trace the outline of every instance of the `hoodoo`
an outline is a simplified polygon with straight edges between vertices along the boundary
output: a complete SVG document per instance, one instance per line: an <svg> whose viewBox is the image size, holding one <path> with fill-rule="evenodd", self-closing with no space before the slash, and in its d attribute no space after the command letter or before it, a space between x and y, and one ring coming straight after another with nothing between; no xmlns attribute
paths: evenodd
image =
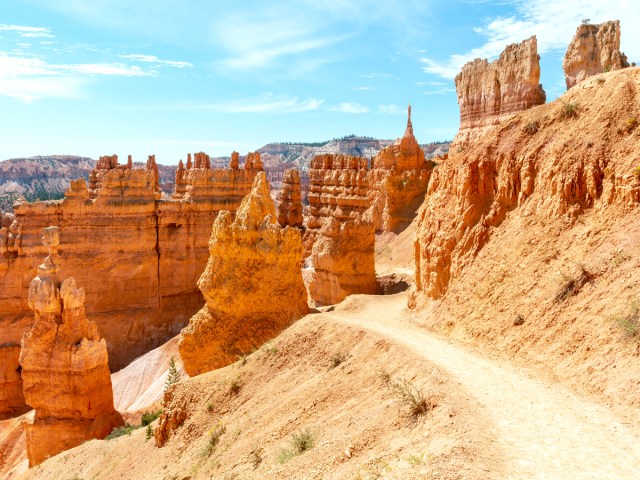
<svg viewBox="0 0 640 480"><path fill-rule="evenodd" d="M610 71L618 70L629 66L626 55L620 51L620 39L621 33L619 20L597 24L582 23L577 29L576 33L568 47L563 62L563 68L565 75L567 89L571 88L580 82L591 76Z"/></svg>
<svg viewBox="0 0 640 480"><path fill-rule="evenodd" d="M114 427L124 424L121 415L114 410L113 396L106 341L101 338L95 323L85 318L85 293L82 288L78 288L73 278L68 278L61 283L58 276L60 268L57 250L60 243L59 229L55 226L43 229L43 242L49 253L43 264L38 267L38 276L32 280L29 290L29 306L36 316L31 331L23 336L20 355L25 401L36 410L33 422L25 421L26 443L29 466L35 466L50 457L90 439L106 437Z"/></svg>
<svg viewBox="0 0 640 480"><path fill-rule="evenodd" d="M540 69L536 36L532 37L520 43L507 46L498 59L490 63L485 59L476 59L466 64L455 78L456 89L460 111L460 130L453 141L460 149L469 141L482 135L488 127L498 124L524 110L545 103L546 95L540 83Z"/></svg>
<svg viewBox="0 0 640 480"><path fill-rule="evenodd" d="M282 228L277 224L275 206L270 196L269 187L264 171L256 176L251 193L242 201L234 220L229 212L224 211L219 214L214 223L209 244L210 256L205 270L197 283L206 301L205 306L191 318L189 325L182 330L179 349L187 374L194 376L233 363L239 355L250 351L275 335L308 312L307 295L301 274L302 247L300 230L289 227Z"/></svg>

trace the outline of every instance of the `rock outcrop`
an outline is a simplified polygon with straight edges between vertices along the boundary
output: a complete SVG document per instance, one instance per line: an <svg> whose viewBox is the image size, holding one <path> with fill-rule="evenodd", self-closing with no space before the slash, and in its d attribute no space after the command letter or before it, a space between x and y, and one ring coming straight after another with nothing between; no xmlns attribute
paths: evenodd
<svg viewBox="0 0 640 480"><path fill-rule="evenodd" d="M210 256L205 270L197 283L206 301L205 306L191 318L189 325L182 330L179 348L186 372L193 376L233 363L239 355L250 351L274 336L308 311L307 296L301 275L302 244L299 230L288 227L282 228L277 224L275 208L264 171L256 175L252 192L244 198L237 212L235 222L230 212L224 211L219 213L214 223L209 244Z"/></svg>
<svg viewBox="0 0 640 480"><path fill-rule="evenodd" d="M629 66L626 55L620 51L620 23L618 19L600 24L582 24L577 28L576 33L568 47L563 62L567 90L571 88L580 82L591 76L610 71L618 70Z"/></svg>
<svg viewBox="0 0 640 480"><path fill-rule="evenodd" d="M44 252L40 239L40 231L49 224L61 227L61 253L64 275L74 277L85 289L87 314L97 325L107 344L111 369L118 370L140 355L158 346L179 333L194 313L202 306L203 297L195 284L206 266L211 226L218 212L225 209L233 214L251 188L257 169L207 169L208 160L206 154L196 154L196 167L191 157L176 172L176 192L170 200L159 199L157 166L153 157L148 158L147 168L139 169L128 164L119 166L116 156L102 157L97 168L91 172L89 184L83 179L72 181L62 200L30 203L16 202L14 217L3 215L0 230L0 274L3 280L0 297L0 413L19 411L23 406L18 358L20 339L31 328L33 317L28 306L29 279L34 277Z"/></svg>
<svg viewBox="0 0 640 480"><path fill-rule="evenodd" d="M331 305L341 302L347 296L355 293L368 294L376 294L379 289L376 279L374 260L375 232L374 226L371 221L365 220L358 214L354 214L351 219L340 221L333 217L326 218L313 246L311 258L314 268L313 278L309 288L311 296L317 305Z"/></svg>
<svg viewBox="0 0 640 480"><path fill-rule="evenodd" d="M470 139L479 137L489 127L500 123L518 113L531 107L545 103L546 95L542 87L539 83L540 75L539 56L537 52L537 41L535 35L523 42L507 46L498 59L490 63L485 59L476 59L466 64L455 78L456 89L460 111L460 129L454 141L458 148L462 148Z"/></svg>
<svg viewBox="0 0 640 480"><path fill-rule="evenodd" d="M303 221L303 213L299 171L296 169L287 169L284 173L282 181L282 185L277 195L277 219L280 226L302 227Z"/></svg>
<svg viewBox="0 0 640 480"><path fill-rule="evenodd" d="M425 160L425 153L414 136L411 118L411 106L409 105L407 126L404 135L393 144L383 149L372 161L372 167L368 175L372 213L372 218L376 232L398 231L408 226L415 217L417 210L424 198L433 166L433 162Z"/></svg>
<svg viewBox="0 0 640 480"><path fill-rule="evenodd" d="M640 199L640 187L637 163L637 124L636 118L628 119L628 112L640 111L640 98L637 87L640 77L640 71L630 69L611 73L605 82L586 81L584 88L572 89L557 101L523 112L477 139L463 151L451 151L448 160L440 165L432 176L425 201L420 210L415 249L417 291L431 298L440 298L476 257L509 212L517 210L523 230L530 222L543 224L563 217L568 226L586 210L594 208L606 211L613 203L623 208L636 206ZM566 115L567 103L577 105L572 118Z"/></svg>
<svg viewBox="0 0 640 480"><path fill-rule="evenodd" d="M90 439L106 437L114 427L124 424L121 416L114 410L113 397L106 341L100 337L95 323L88 320L85 315L85 293L82 288L78 288L73 278L67 278L61 285L58 275L60 268L57 249L60 243L60 234L57 226L43 229L43 242L50 252L44 263L38 267L38 276L31 281L28 300L35 317L32 330L23 336L20 357L26 402L36 411L33 421L25 423L27 453L30 467L37 465L50 457Z"/></svg>

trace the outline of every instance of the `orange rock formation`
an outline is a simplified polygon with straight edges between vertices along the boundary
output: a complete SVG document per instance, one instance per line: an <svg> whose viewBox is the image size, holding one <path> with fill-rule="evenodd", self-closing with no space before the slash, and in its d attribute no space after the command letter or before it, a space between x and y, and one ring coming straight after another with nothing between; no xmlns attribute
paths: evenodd
<svg viewBox="0 0 640 480"><path fill-rule="evenodd" d="M466 64L455 78L456 89L460 111L460 130L454 141L461 148L471 137L480 135L490 126L498 124L518 113L531 107L545 103L546 95L539 82L540 74L539 57L537 51L537 40L534 36L518 44L509 45L494 62L490 63L485 59L476 59Z"/></svg>
<svg viewBox="0 0 640 480"><path fill-rule="evenodd" d="M277 219L280 226L302 227L303 219L299 171L296 169L287 169L284 173L281 188L277 195Z"/></svg>
<svg viewBox="0 0 640 480"><path fill-rule="evenodd" d="M592 24L581 24L577 29L574 37L569 45L563 61L567 89L571 88L580 82L591 76L610 71L618 70L629 66L626 55L620 51L620 20L615 20L596 25Z"/></svg>
<svg viewBox="0 0 640 480"><path fill-rule="evenodd" d="M66 449L72 448L89 439L106 437L114 427L124 424L121 416L114 410L113 397L106 342L100 337L95 323L87 320L84 307L85 295L83 288L77 288L74 278L68 278L61 285L58 276L60 268L57 250L60 243L60 236L58 227L48 227L43 230L43 242L50 252L43 264L38 267L38 276L32 280L29 290L29 305L35 314L35 321L30 332L24 335L20 354L25 400L36 412L33 422L25 421L26 443L29 466L34 466Z"/></svg>
<svg viewBox="0 0 640 480"><path fill-rule="evenodd" d="M424 197L433 165L431 161L426 162L424 152L418 143L414 135L411 119L411 106L409 106L407 126L404 135L393 144L383 149L372 161L372 168L368 174L373 223L376 231L395 231L405 228L415 218L416 212Z"/></svg>
<svg viewBox="0 0 640 480"><path fill-rule="evenodd" d="M640 111L640 102L636 87L640 78L640 69L617 71L604 82L586 81L583 88L570 90L558 101L523 112L480 137L463 151L452 151L447 162L443 162L434 172L425 201L420 211L415 250L417 290L432 298L442 297L452 281L460 276L511 211L517 210L522 223L542 223L563 218L569 226L583 211L594 208L605 212L612 203L633 208L640 200L640 185L637 170L637 135L633 135L638 122L625 122L626 112ZM574 118L564 115L567 102L577 105ZM530 129L529 125L536 125L535 131Z"/></svg>
<svg viewBox="0 0 640 480"><path fill-rule="evenodd" d="M186 372L193 376L233 363L240 354L250 351L278 333L292 322L308 312L307 297L301 274L302 245L299 230L287 227L282 228L277 225L275 208L264 172L259 172L256 178L251 193L244 198L237 212L235 221L227 210L220 213L214 223L209 244L210 255L207 266L198 283L206 302L205 306L191 318L189 325L182 330L179 348Z"/></svg>
<svg viewBox="0 0 640 480"><path fill-rule="evenodd" d="M374 260L375 230L371 222L363 219L361 215L354 213L353 217L348 220L340 221L333 217L326 218L322 227L319 232L312 251L312 261L315 269L310 287L310 294L317 305L329 305L339 303L347 296L354 293L375 294L379 289L376 280Z"/></svg>
<svg viewBox="0 0 640 480"><path fill-rule="evenodd" d="M257 169L212 169L206 167L208 160L206 154L196 154L196 163L202 168L195 168L190 155L186 166L176 170L176 192L170 200L159 200L156 160L150 156L146 169L134 169L118 165L116 156L101 157L87 185L83 179L73 181L63 200L30 203L17 202L14 209L15 218L3 215L0 231L0 273L3 279L0 303L0 413L19 410L24 404L20 384L18 358L20 339L31 328L33 317L28 306L29 279L35 276L44 251L39 239L42 228L54 224L61 227L61 252L64 276L72 276L85 288L87 312L106 340L112 370L120 369L138 356L175 336L202 305L203 300L196 283L207 263L211 226L218 212L224 209L234 213L251 188Z"/></svg>

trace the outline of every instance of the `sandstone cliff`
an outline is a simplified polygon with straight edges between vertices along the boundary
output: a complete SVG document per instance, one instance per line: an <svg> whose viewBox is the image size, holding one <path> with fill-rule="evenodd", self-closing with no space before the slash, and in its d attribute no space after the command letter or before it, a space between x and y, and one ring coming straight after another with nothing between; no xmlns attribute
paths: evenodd
<svg viewBox="0 0 640 480"><path fill-rule="evenodd" d="M205 306L192 318L181 334L179 349L186 372L193 376L233 363L239 355L250 351L274 336L308 311L307 296L301 275L302 246L298 229L278 227L275 208L264 172L260 172L256 177L251 193L244 198L237 212L235 222L230 212L222 211L214 222L209 245L210 254L207 266L198 283L206 302Z"/></svg>
<svg viewBox="0 0 640 480"><path fill-rule="evenodd" d="M375 230L371 221L364 220L360 214L355 214L351 219L340 221L333 217L326 218L322 227L319 232L312 251L312 262L315 269L309 289L310 295L317 305L332 305L340 302L349 295L357 293L364 294L375 294L379 290L376 278L374 260Z"/></svg>
<svg viewBox="0 0 640 480"><path fill-rule="evenodd" d="M302 227L303 219L301 190L300 185L300 177L298 169L289 169L284 172L282 181L282 185L277 195L277 219L280 226Z"/></svg>
<svg viewBox="0 0 640 480"><path fill-rule="evenodd" d="M101 157L98 168L92 170L88 186L84 179L73 181L62 200L30 203L16 202L15 217L3 214L0 232L0 273L4 281L0 293L0 360L0 412L18 411L24 406L17 363L20 339L33 322L28 305L29 278L33 278L44 252L39 238L42 227L53 224L61 227L61 252L64 276L72 276L85 288L87 312L106 339L111 369L118 370L143 353L158 346L177 334L202 304L202 295L195 285L208 260L208 243L213 220L220 209L235 212L244 196L249 192L257 169L208 169L206 156L198 156L198 161L205 167L184 169L177 180L184 192L169 200L159 200L158 181L159 168L151 156L145 169L134 169L131 162L120 166L116 156Z"/></svg>
<svg viewBox="0 0 640 480"><path fill-rule="evenodd" d="M460 111L460 129L454 141L460 149L469 139L480 136L490 126L498 124L518 113L531 107L545 103L546 95L539 82L540 74L539 57L537 51L537 41L535 36L520 43L507 46L498 59L490 63L485 59L476 59L466 64L455 78L456 89Z"/></svg>
<svg viewBox="0 0 640 480"><path fill-rule="evenodd" d="M563 61L567 90L589 77L601 73L629 67L626 55L620 51L620 21L616 20L598 24L582 24L577 28L576 33L568 47Z"/></svg>
<svg viewBox="0 0 640 480"><path fill-rule="evenodd" d="M85 295L83 288L77 288L74 278L67 278L61 285L58 276L60 268L57 250L60 242L59 230L56 226L43 229L43 242L50 252L43 264L38 267L38 276L32 280L29 290L29 305L36 315L32 330L23 336L20 356L25 399L36 412L34 419L25 423L27 453L30 466L34 466L66 449L72 448L89 439L106 437L114 427L125 424L114 408L106 341L100 337L95 323L87 320L84 307Z"/></svg>
<svg viewBox="0 0 640 480"><path fill-rule="evenodd" d="M404 135L393 144L383 149L372 161L372 167L368 176L372 209L372 218L376 232L398 231L407 227L415 217L417 210L424 198L433 165L432 161L426 161L424 151L415 138L411 120L411 106L409 106L407 125Z"/></svg>

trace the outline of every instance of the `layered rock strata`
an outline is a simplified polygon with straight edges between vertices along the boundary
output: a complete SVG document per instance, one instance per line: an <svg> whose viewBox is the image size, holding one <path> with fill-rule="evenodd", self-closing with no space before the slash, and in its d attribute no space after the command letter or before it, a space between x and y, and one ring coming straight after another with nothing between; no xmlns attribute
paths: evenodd
<svg viewBox="0 0 640 480"><path fill-rule="evenodd" d="M122 418L114 409L113 397L106 341L100 337L95 323L88 320L85 315L85 293L71 277L60 283L58 275L60 268L57 250L60 244L60 232L56 226L43 229L43 242L50 252L44 263L38 267L38 275L30 282L28 302L36 317L32 329L22 339L20 362L26 402L36 410L33 421L25 421L26 445L30 468L50 457L90 439L106 437L114 427L124 425Z"/></svg>
<svg viewBox="0 0 640 480"><path fill-rule="evenodd" d="M626 55L620 51L620 39L621 33L619 20L597 24L582 24L577 28L576 33L569 45L563 60L563 67L567 89L571 88L580 82L591 76L610 71L618 70L629 66Z"/></svg>
<svg viewBox="0 0 640 480"><path fill-rule="evenodd" d="M309 288L310 294L317 305L332 305L340 302L347 296L355 293L368 294L376 294L379 289L376 279L374 261L375 229L372 222L364 219L360 214L354 214L352 218L342 221L332 217L326 218L314 244L311 256L314 267L313 278Z"/></svg>
<svg viewBox="0 0 640 480"><path fill-rule="evenodd" d="M523 42L507 46L498 59L490 63L485 59L476 59L466 64L455 78L456 89L460 111L460 129L454 141L457 148L462 148L471 139L480 135L489 127L500 123L518 113L531 107L545 103L546 95L542 87L539 83L540 75L539 56L537 52L537 41L535 35Z"/></svg>
<svg viewBox="0 0 640 480"><path fill-rule="evenodd" d="M224 211L219 213L214 223L209 244L210 256L205 270L197 284L207 302L182 331L179 346L186 373L193 376L233 363L239 355L250 351L277 334L292 322L308 312L307 297L301 274L302 246L299 230L288 227L282 228L277 224L275 208L264 172L259 172L255 180L252 191L242 202L237 212L235 222L230 212Z"/></svg>
<svg viewBox="0 0 640 480"><path fill-rule="evenodd" d="M299 171L296 169L287 169L284 173L282 180L282 185L277 195L277 219L280 226L302 227L303 221L303 212Z"/></svg>
<svg viewBox="0 0 640 480"><path fill-rule="evenodd" d="M18 410L23 407L18 360L20 339L31 327L33 319L28 306L29 279L36 275L38 264L45 252L39 239L41 228L53 224L61 227L61 252L64 276L72 276L85 287L87 311L106 340L112 370L120 369L135 358L175 336L202 305L203 300L196 283L207 263L211 226L218 212L224 210L234 213L251 187L257 169L207 169L207 156L198 154L195 161L202 168L196 168L191 157L176 172L176 191L171 200L159 199L157 169L154 158L150 157L144 170L119 165L115 156L101 158L98 167L91 174L89 185L82 179L72 182L63 200L15 204L15 217L3 216L0 231L0 333L0 413Z"/></svg>
<svg viewBox="0 0 640 480"><path fill-rule="evenodd" d="M640 70L630 69L611 73L606 82L590 82L583 88L569 90L563 97L549 104L523 112L480 137L464 151L451 151L448 160L437 168L432 176L425 201L420 210L415 244L416 290L430 298L441 298L489 240L495 229L509 216L512 222L519 221L524 229L527 224L545 224L562 219L566 229L586 210L596 208L603 215L613 207L622 214L624 209L635 208L640 201L640 177L637 166L637 157L632 154L637 148L636 122L626 120L629 111L639 111L640 103L637 86L640 79ZM579 106L574 117L567 117L564 113L568 102ZM529 125L538 125L534 132Z"/></svg>
<svg viewBox="0 0 640 480"><path fill-rule="evenodd" d="M404 135L396 140L394 144L384 148L372 161L372 167L368 175L373 222L376 232L398 231L409 225L415 216L418 208L424 198L433 166L433 162L425 160L424 152L418 143L414 135L411 119L411 106L409 105L407 125Z"/></svg>

